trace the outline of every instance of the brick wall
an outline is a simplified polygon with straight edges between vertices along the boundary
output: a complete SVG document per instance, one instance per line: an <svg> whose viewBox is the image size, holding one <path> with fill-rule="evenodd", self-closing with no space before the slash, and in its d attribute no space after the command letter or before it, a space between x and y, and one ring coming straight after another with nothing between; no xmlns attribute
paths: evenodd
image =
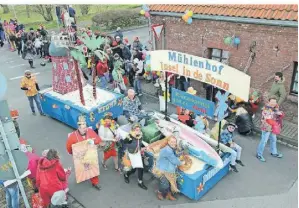
<svg viewBox="0 0 299 208"><path fill-rule="evenodd" d="M264 92L270 89L273 79L266 83L264 82L277 71L281 71L285 66L291 65L283 72L286 79L285 86L288 93L290 92L290 89L294 66L294 61L298 61L298 33L297 28L291 28L249 24L242 24L219 21L201 20L194 19L191 25L186 24L181 18L156 16L152 16L152 24L162 24L164 19L166 26L166 49L174 50L202 57L207 57L207 48L216 48L225 50L230 52L229 65L240 70L244 70L250 55L249 48L253 41L256 41L256 56L247 72L251 77L251 87L260 90ZM282 105L282 109L286 111L286 119L293 122L297 122L298 112L297 97L290 95L288 100ZM224 45L224 37L235 35L240 37L241 42L238 48L231 46ZM202 88L202 83L193 83L193 86L200 92L205 92ZM157 44L157 49L161 49L162 43L161 39ZM273 49L278 45L279 52Z"/></svg>

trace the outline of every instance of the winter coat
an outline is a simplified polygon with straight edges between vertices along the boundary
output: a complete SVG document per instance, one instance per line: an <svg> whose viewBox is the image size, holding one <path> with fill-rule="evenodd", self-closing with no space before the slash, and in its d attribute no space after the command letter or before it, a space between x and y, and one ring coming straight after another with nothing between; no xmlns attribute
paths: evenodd
<svg viewBox="0 0 299 208"><path fill-rule="evenodd" d="M272 96L276 96L278 100L277 99L279 107L285 99L287 95L284 84L285 80L284 76L281 80L282 81L277 81L279 82L274 81L270 90L269 94L270 98Z"/></svg>
<svg viewBox="0 0 299 208"><path fill-rule="evenodd" d="M143 47L143 46L140 41L134 41L132 45L133 49L135 49L139 51L141 51Z"/></svg>
<svg viewBox="0 0 299 208"><path fill-rule="evenodd" d="M228 146L230 146L230 145L233 141L233 136L234 136L232 132L230 132L226 129L222 131L220 135L220 142Z"/></svg>
<svg viewBox="0 0 299 208"><path fill-rule="evenodd" d="M235 123L238 127L238 131L240 134L245 133L247 133L253 129L253 125L252 118L248 113L243 113L245 114L241 114L236 117L236 119Z"/></svg>
<svg viewBox="0 0 299 208"><path fill-rule="evenodd" d="M39 161L36 176L36 185L39 190L41 196L46 206L50 204L51 202L51 198L55 192L59 191L64 189L64 184L66 181L66 174L63 168L58 159L49 160L46 158L41 158Z"/></svg>
<svg viewBox="0 0 299 208"><path fill-rule="evenodd" d="M123 38L123 33L120 31L116 31L114 38L115 40L117 36L119 36L122 42Z"/></svg>
<svg viewBox="0 0 299 208"><path fill-rule="evenodd" d="M104 63L100 61L99 61L96 67L97 75L97 76L101 77L105 75L104 74L108 72L108 68L107 61L104 62Z"/></svg>
<svg viewBox="0 0 299 208"><path fill-rule="evenodd" d="M132 55L131 54L131 53L128 47L127 46L124 46L123 50L122 48L122 55L124 60L130 60Z"/></svg>
<svg viewBox="0 0 299 208"><path fill-rule="evenodd" d="M36 174L38 166L38 161L39 163L40 158L39 156L35 154L30 152L26 152L25 154L27 155L29 161L28 166L28 171L29 169L31 173L28 177L32 179L36 179Z"/></svg>

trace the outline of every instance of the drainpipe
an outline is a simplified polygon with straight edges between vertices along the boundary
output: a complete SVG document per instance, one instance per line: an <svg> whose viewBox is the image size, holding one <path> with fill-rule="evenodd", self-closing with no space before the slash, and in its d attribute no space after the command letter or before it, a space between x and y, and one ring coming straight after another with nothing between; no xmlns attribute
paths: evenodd
<svg viewBox="0 0 299 208"><path fill-rule="evenodd" d="M223 16L205 15L195 14L191 17L194 19L203 20L222 21L237 23L251 24L262 25L274 26L287 27L292 27L297 28L298 26L298 22L296 21L275 20L257 19L253 18L233 17ZM183 14L184 13L166 12L153 12L152 10L151 15L162 16L176 17L181 18Z"/></svg>

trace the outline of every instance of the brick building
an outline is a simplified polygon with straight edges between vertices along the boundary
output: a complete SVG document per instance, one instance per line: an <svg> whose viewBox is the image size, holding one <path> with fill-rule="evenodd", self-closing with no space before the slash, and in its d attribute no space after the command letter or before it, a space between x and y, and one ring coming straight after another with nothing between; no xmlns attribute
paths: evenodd
<svg viewBox="0 0 299 208"><path fill-rule="evenodd" d="M286 113L286 119L297 124L298 114L298 5L150 5L151 19L151 24L164 24L165 28L165 32L162 36L159 41L155 41L155 49L165 49L179 51L193 55L217 60L247 73L251 76L251 88L259 90L264 93L270 89L272 84L275 72L282 71L285 77L285 85L288 95L287 99L281 106ZM240 37L240 43L237 47L233 45L226 45L223 40L227 37ZM193 10L193 22L188 24L181 18L186 10ZM192 85L195 88L203 95L205 91L202 83L193 80Z"/></svg>

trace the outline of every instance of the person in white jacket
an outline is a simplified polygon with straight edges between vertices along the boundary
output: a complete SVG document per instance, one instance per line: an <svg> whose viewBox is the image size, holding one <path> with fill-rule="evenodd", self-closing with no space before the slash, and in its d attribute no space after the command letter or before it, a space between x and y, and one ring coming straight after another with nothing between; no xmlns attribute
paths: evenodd
<svg viewBox="0 0 299 208"><path fill-rule="evenodd" d="M134 88L135 91L138 96L141 96L142 95L141 82L142 77L143 73L144 64L142 60L140 60L137 58L136 57L133 61L133 70L135 71Z"/></svg>

